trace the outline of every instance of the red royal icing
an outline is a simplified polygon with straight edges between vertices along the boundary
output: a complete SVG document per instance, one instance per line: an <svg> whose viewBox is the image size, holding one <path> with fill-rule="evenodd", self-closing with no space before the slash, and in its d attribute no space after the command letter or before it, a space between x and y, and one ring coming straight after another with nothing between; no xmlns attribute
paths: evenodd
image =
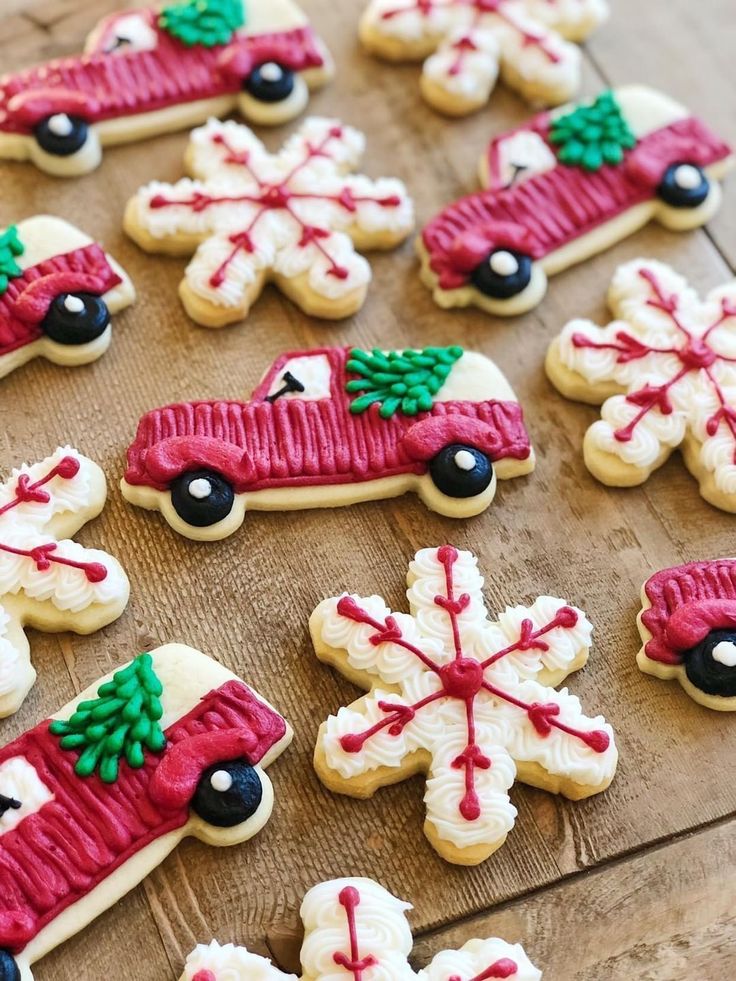
<svg viewBox="0 0 736 981"><path fill-rule="evenodd" d="M154 799L158 770L172 754L181 760L191 743L200 762L211 757L205 748L209 739L215 745L224 733L227 745L233 730L240 730L249 746L248 761L255 764L285 735L285 720L262 702L241 681L233 680L206 695L189 713L166 730L169 747L162 758L149 755L142 769L132 769L123 761L117 783L105 784L96 776L81 778L74 773L77 754L60 749L59 740L49 732L48 719L0 750L0 764L19 755L26 759L55 798L24 819L18 826L0 836L0 947L17 954L39 931L154 840L182 826L189 820L188 802L180 797Z"/></svg>
<svg viewBox="0 0 736 981"><path fill-rule="evenodd" d="M338 900L345 910L347 919L350 948L349 953L339 951L334 953L333 958L334 962L352 974L354 981L363 981L363 975L366 970L379 964L378 959L372 954L361 956L357 932L356 917L356 910L361 901L358 889L353 886L347 886L339 892Z"/></svg>
<svg viewBox="0 0 736 981"><path fill-rule="evenodd" d="M38 122L54 113L71 112L93 122L141 114L181 104L240 92L244 78L259 64L273 60L296 72L324 65L318 40L310 27L253 36L237 35L228 45L210 48L195 46L188 48L171 35L157 28L157 45L153 51L120 50L112 52L97 50L89 54L54 60L48 64L3 77L0 85L0 131L29 134Z"/></svg>
<svg viewBox="0 0 736 981"><path fill-rule="evenodd" d="M122 282L121 278L112 268L102 248L97 244L91 244L82 248L47 259L27 269L20 275L9 280L8 288L0 298L0 357L43 336L40 325L56 296L69 292L85 292L101 296Z"/></svg>
<svg viewBox="0 0 736 981"><path fill-rule="evenodd" d="M728 157L731 149L700 121L692 116L655 131L643 138L619 166L605 165L593 173L561 164L508 187L499 187L498 168L499 144L515 132L524 131L536 132L546 139L549 125L549 113L542 113L524 126L503 135L491 143L488 153L491 181L488 189L461 199L448 207L425 226L422 237L433 270L438 277L440 287L449 290L467 285L473 259L483 261L492 248L517 248L534 259L540 259L634 207L653 198L668 165L682 161L685 149L692 148L694 162L705 167Z"/></svg>
<svg viewBox="0 0 736 981"><path fill-rule="evenodd" d="M490 979L506 979L511 977L517 973L518 969L518 965L512 960L508 958L503 958L493 964L481 973L468 980L471 981L490 981ZM463 981L459 976L454 975L447 980L450 981Z"/></svg>
<svg viewBox="0 0 736 981"><path fill-rule="evenodd" d="M203 969L196 972L191 981L217 981L216 976L213 972L207 969Z"/></svg>
<svg viewBox="0 0 736 981"><path fill-rule="evenodd" d="M238 492L285 486L335 485L411 473L425 474L428 461L449 438L477 447L495 459L527 459L531 450L520 406L515 402L496 401L470 402L436 402L430 411L411 418L397 413L389 419L380 417L377 405L358 415L350 413L350 401L345 389L350 348L325 348L307 352L290 352L279 357L249 402L191 402L153 410L141 419L135 440L128 450L127 483L166 490L173 479L186 471L206 467L224 475ZM330 397L313 401L281 399L272 404L265 400L274 382L280 379L285 364L300 353L326 356L332 369Z"/></svg>
<svg viewBox="0 0 736 981"><path fill-rule="evenodd" d="M60 565L84 572L89 582L98 583L104 580L108 573L106 568L101 562L84 562L57 555L58 543L53 541L45 544L40 544L28 549L0 540L0 552L30 559L34 562L38 571L45 571L53 565ZM38 480L31 482L30 477L26 472L18 477L13 498L0 507L0 517L26 502L48 503L50 495L43 487L57 477L62 480L73 479L79 471L80 463L76 458L69 456L63 459Z"/></svg>
<svg viewBox="0 0 736 981"><path fill-rule="evenodd" d="M683 653L701 641L711 629L736 627L736 559L720 559L711 561L695 562L663 570L655 574L646 582L644 590L651 606L642 612L640 620L653 637L644 645L647 658L667 664L676 665L681 663Z"/></svg>
<svg viewBox="0 0 736 981"><path fill-rule="evenodd" d="M341 597L337 605L338 614L354 622L366 624L376 630L370 640L375 646L390 641L414 656L439 677L443 687L410 706L395 704L387 700L378 703L386 717L367 729L340 737L341 748L348 753L360 752L366 742L381 731L395 737L424 709L437 701L452 698L465 702L467 741L465 747L451 765L465 772L465 791L458 810L467 821L474 821L481 815L480 803L475 785L475 771L491 768L492 762L476 741L475 700L482 691L523 710L539 736L545 738L554 728L582 741L597 753L606 752L611 739L604 730L580 731L558 720L559 708L556 704L528 703L485 679L484 670L515 651L548 651L544 636L557 627L570 628L577 624L578 613L570 607L562 607L548 623L536 630L531 620L523 620L520 639L482 659L466 653L462 646L458 618L470 601L469 595L455 593L454 568L459 552L447 544L438 550L437 556L445 571L446 596L437 595L433 601L450 618L456 657L446 665L440 665L418 647L405 639L398 621L391 615L382 623L375 619L350 596Z"/></svg>

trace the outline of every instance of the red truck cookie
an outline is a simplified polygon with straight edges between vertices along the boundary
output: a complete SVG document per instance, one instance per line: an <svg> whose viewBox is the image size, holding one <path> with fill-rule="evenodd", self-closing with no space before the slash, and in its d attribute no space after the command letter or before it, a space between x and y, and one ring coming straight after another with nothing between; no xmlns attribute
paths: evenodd
<svg viewBox="0 0 736 981"><path fill-rule="evenodd" d="M511 388L495 364L482 355L455 346L418 351L367 352L346 348L325 348L280 355L248 401L197 401L152 410L141 419L135 440L129 448L122 494L134 505L161 511L171 526L185 536L201 540L223 539L241 525L247 508L273 510L336 506L397 496L415 490L427 506L441 514L466 518L487 509L495 494L496 481L529 473L534 468L534 457L520 407Z"/></svg>

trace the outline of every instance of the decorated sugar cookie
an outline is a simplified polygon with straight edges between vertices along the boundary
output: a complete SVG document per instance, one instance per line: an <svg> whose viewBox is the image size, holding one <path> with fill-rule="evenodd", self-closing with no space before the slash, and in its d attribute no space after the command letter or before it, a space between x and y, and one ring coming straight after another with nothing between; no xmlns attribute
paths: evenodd
<svg viewBox="0 0 736 981"><path fill-rule="evenodd" d="M89 173L99 165L105 145L136 141L203 122L211 115L224 116L236 109L259 126L281 124L304 111L310 90L327 82L333 73L330 56L293 0L171 0L161 6L124 10L104 18L90 35L83 55L56 59L44 65L0 77L0 158L32 161L37 167L56 176L69 177Z"/></svg>
<svg viewBox="0 0 736 981"><path fill-rule="evenodd" d="M641 595L642 608L637 620L643 645L636 657L641 671L665 680L676 679L693 699L709 708L721 711L736 711L736 559L726 558L708 561L693 562L657 572L644 583Z"/></svg>
<svg viewBox="0 0 736 981"><path fill-rule="evenodd" d="M62 219L44 215L29 218L0 232L0 378L36 357L43 357L57 364L71 366L89 363L99 358L108 348L111 338L110 316L132 303L136 297L133 285L124 270L89 237Z"/></svg>
<svg viewBox="0 0 736 981"><path fill-rule="evenodd" d="M530 961L520 944L511 944L499 939L472 939L458 950L444 950L437 954L426 968L415 972L409 964L413 941L406 915L411 906L395 897L375 881L365 878L344 878L322 883L309 890L303 900L301 912L305 933L301 954L303 972L302 981L336 981L341 978L363 981L479 981L497 979L516 981L540 981L542 974ZM232 944L221 945L215 941L200 945L189 955L181 981L298 981L294 975L281 972L269 961Z"/></svg>
<svg viewBox="0 0 736 981"><path fill-rule="evenodd" d="M529 607L508 607L494 622L488 618L482 592L483 581L473 554L447 546L420 550L410 565L407 579L410 614L392 613L381 598L345 594L323 601L312 614L310 627L316 655L369 693L329 718L320 728L314 755L315 770L328 789L361 798L419 772L427 774L425 835L445 860L466 866L480 863L502 845L518 814L507 794L515 779L576 800L604 791L614 776L618 757L611 727L600 717L585 717L578 698L567 690L554 688L587 662L593 628L583 612L554 597L541 596Z"/></svg>
<svg viewBox="0 0 736 981"><path fill-rule="evenodd" d="M390 249L402 242L414 228L413 207L403 183L393 178L372 179L353 173L363 154L365 139L359 131L333 120L313 117L307 120L277 155L269 153L250 129L237 123L212 120L192 134L186 160L193 179L186 178L173 185L154 182L141 189L128 203L124 229L146 251L183 255L194 253L179 292L189 315L204 326L219 327L245 318L267 282L272 281L308 314L325 318L343 318L357 311L363 304L371 277L371 267L356 249Z"/></svg>
<svg viewBox="0 0 736 981"><path fill-rule="evenodd" d="M500 73L506 83L530 102L554 105L570 99L580 87L581 54L571 40L583 41L608 15L607 0L370 0L361 22L360 35L366 49L391 61L424 60L421 82L422 95L437 110L454 116L465 115L486 105Z"/></svg>
<svg viewBox="0 0 736 981"><path fill-rule="evenodd" d="M192 835L213 846L235 845L252 837L266 824L273 806L273 788L264 770L287 746L293 734L281 716L225 667L187 646L172 644L143 655L91 687L63 709L0 750L0 978L32 980L30 966L123 897L169 854L182 838Z"/></svg>
<svg viewBox="0 0 736 981"><path fill-rule="evenodd" d="M515 394L495 364L481 354L453 346L388 352L341 348L325 348L282 354L267 371L249 402L199 401L154 409L142 418L131 447L121 491L128 501L141 507L161 511L170 525L181 534L200 541L226 538L242 524L246 510L280 510L339 506L415 492L430 509L452 517L471 517L488 508L495 494L497 482L532 472L535 459Z"/></svg>
<svg viewBox="0 0 736 981"><path fill-rule="evenodd" d="M527 124L494 138L480 163L482 191L454 202L427 224L418 243L424 281L442 308L475 306L497 316L515 315L529 310L542 301L549 277L608 248L654 219L669 229L683 231L704 225L716 212L722 199L719 182L734 164L732 150L687 109L660 93L642 86L630 86L603 93L594 102L568 106L532 118Z"/></svg>
<svg viewBox="0 0 736 981"><path fill-rule="evenodd" d="M40 463L18 467L0 486L0 718L18 710L37 677L30 661L30 647L23 626L49 631L72 630L81 634L92 633L120 617L129 597L129 582L119 562L104 551L84 547L69 538L102 511L106 497L106 480L99 466L70 447L62 447Z"/></svg>
<svg viewBox="0 0 736 981"><path fill-rule="evenodd" d="M596 478L611 486L631 486L643 483L679 447L689 471L698 479L702 496L716 507L736 513L736 280L716 289L702 301L681 275L658 261L637 259L618 268L609 290L609 305L616 319L605 328L584 320L571 321L549 348L546 365L549 378L566 397L602 406L600 420L588 428L583 447L586 465Z"/></svg>

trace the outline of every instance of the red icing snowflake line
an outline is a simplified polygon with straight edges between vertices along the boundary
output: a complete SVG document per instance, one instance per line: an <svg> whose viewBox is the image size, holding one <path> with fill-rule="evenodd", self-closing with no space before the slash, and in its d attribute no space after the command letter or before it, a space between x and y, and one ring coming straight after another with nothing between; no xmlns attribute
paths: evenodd
<svg viewBox="0 0 736 981"><path fill-rule="evenodd" d="M629 403L639 406L640 410L627 425L614 431L615 440L623 443L631 441L637 427L647 414L656 408L664 415L669 415L675 410L669 395L674 386L691 372L703 371L719 404L718 410L707 420L706 429L709 436L714 436L721 422L725 422L734 441L734 460L736 464L736 409L728 402L721 385L713 374L713 368L719 361L736 365L736 359L719 353L708 341L711 333L729 319L736 316L736 305L726 297L721 298L721 310L719 315L707 328L701 336L697 336L683 324L678 294L667 295L654 272L642 267L637 274L651 286L651 296L646 301L648 305L666 314L683 339L683 345L660 348L639 340L623 330L616 332L616 343L595 342L580 332L573 334L572 341L575 348L589 348L617 351L617 364L626 364L652 354L675 355L682 366L676 374L661 385L646 384L640 389L625 396Z"/></svg>
<svg viewBox="0 0 736 981"><path fill-rule="evenodd" d="M513 28L522 38L524 47L536 46L551 63L558 63L560 58L545 36L537 34L522 26L513 14L513 8L509 7L508 0L414 0L413 6L392 8L381 13L381 20L391 20L409 12L417 12L427 19L435 9L468 8L474 11L473 20L469 27L469 32L481 25L482 17L486 14L493 14ZM479 49L470 32L459 37L451 46L457 50L457 58L448 71L451 76L458 75L462 70L466 55Z"/></svg>
<svg viewBox="0 0 736 981"><path fill-rule="evenodd" d="M458 617L472 601L466 592L455 598L454 565L460 555L453 546L442 546L437 553L438 560L444 566L447 596L434 596L434 603L446 612L451 624L455 654L453 660L443 665L438 664L418 647L405 639L395 618L389 614L381 624L351 597L342 597L337 604L338 614L354 622L366 624L377 631L369 640L375 646L385 643L396 644L417 658L441 680L442 688L409 706L382 700L377 704L387 717L360 733L350 733L340 736L340 745L346 753L358 753L372 736L386 729L391 736L398 736L423 708L440 700L453 697L465 704L467 735L466 746L453 762L453 767L465 771L465 793L459 805L460 814L468 821L478 820L482 812L475 784L475 771L490 769L492 762L476 741L475 707L477 698L485 692L524 711L539 736L545 739L554 728L582 741L597 753L604 753L609 747L610 737L604 730L582 731L566 725L558 719L560 708L556 703L526 702L485 679L485 670L511 653L534 650L544 653L550 647L542 638L555 628L571 629L578 622L578 612L564 605L551 620L537 630L530 619L523 619L518 640L481 661L463 652Z"/></svg>
<svg viewBox="0 0 736 981"><path fill-rule="evenodd" d="M209 282L215 289L224 283L228 269L241 250L250 253L255 251L253 233L261 218L270 211L278 210L287 212L301 229L300 249L313 244L329 264L327 274L343 280L348 278L349 271L332 257L321 241L331 236L329 229L305 223L293 209L290 202L298 200L324 201L338 205L349 213L355 213L360 203L373 203L386 208L401 206L401 199L397 194L380 197L354 195L349 187L344 187L339 194L325 194L293 191L289 186L294 177L314 159L320 157L332 159L327 149L329 142L343 138L343 127L334 125L316 146L307 141L304 157L283 179L275 183L265 180L255 172L249 151L236 151L223 133L217 133L211 140L214 144L223 146L228 154L223 163L242 166L257 185L257 193L246 193L229 196L216 196L197 191L187 200L175 200L158 193L150 200L150 208L157 209L172 206L188 207L197 212L202 212L212 205L227 203L250 203L258 205L259 209L246 228L229 236L233 250L211 276Z"/></svg>
<svg viewBox="0 0 736 981"><path fill-rule="evenodd" d="M20 474L17 480L13 498L0 508L0 517L21 504L30 502L46 504L51 500L50 494L42 488L56 477L66 480L74 479L80 469L80 462L72 456L65 456L40 479L32 483L28 474ZM22 557L29 558L35 563L37 571L46 571L53 564L61 565L77 569L84 572L89 582L96 583L104 581L107 576L107 570L104 565L98 562L80 562L54 554L59 544L54 542L38 545L30 549L19 548L0 541L0 551Z"/></svg>
<svg viewBox="0 0 736 981"><path fill-rule="evenodd" d="M361 955L358 934L356 911L361 902L360 891L354 886L346 886L339 892L338 901L345 910L347 920L350 950L349 954L338 950L333 955L333 959L336 964L352 974L354 981L363 981L365 971L372 967L380 966L380 962L373 954ZM518 970L518 965L511 958L502 958L491 965L481 973L468 980L471 981L490 981L490 979L504 979L512 977ZM462 981L458 975L452 975L447 981ZM204 978L199 979L198 974L193 981L210 981Z"/></svg>

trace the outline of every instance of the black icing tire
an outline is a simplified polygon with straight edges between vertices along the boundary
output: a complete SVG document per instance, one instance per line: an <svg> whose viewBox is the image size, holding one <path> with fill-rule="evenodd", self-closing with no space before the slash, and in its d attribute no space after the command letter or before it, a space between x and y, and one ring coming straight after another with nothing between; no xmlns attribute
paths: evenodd
<svg viewBox="0 0 736 981"><path fill-rule="evenodd" d="M89 127L86 121L78 117L68 115L64 113L57 113L42 120L35 128L34 133L37 143L45 152L54 156L65 157L75 154L86 144L89 134Z"/></svg>
<svg viewBox="0 0 736 981"><path fill-rule="evenodd" d="M686 162L671 164L665 172L658 189L658 194L662 201L674 208L695 208L699 206L707 199L711 186L709 179L700 167Z"/></svg>
<svg viewBox="0 0 736 981"><path fill-rule="evenodd" d="M6 951L0 949L0 981L20 981L20 971L12 955Z"/></svg>
<svg viewBox="0 0 736 981"><path fill-rule="evenodd" d="M260 806L263 796L263 786L255 769L244 761L238 760L211 766L203 773L192 801L192 810L204 821L214 826L223 828L232 827L242 823L254 815Z"/></svg>
<svg viewBox="0 0 736 981"><path fill-rule="evenodd" d="M736 632L729 630L712 630L702 642L686 653L684 661L687 678L694 687L705 694L720 697L736 697L736 665L731 666L714 656L715 649L722 643L736 645Z"/></svg>
<svg viewBox="0 0 736 981"><path fill-rule="evenodd" d="M473 447L462 444L452 444L441 450L432 460L429 467L430 476L438 490L449 497L458 498L469 498L477 496L487 489L492 482L494 473L492 463L488 456Z"/></svg>
<svg viewBox="0 0 736 981"><path fill-rule="evenodd" d="M232 485L222 476L210 470L188 471L171 484L171 502L178 516L186 523L195 527L206 527L216 524L226 518L232 510L235 496Z"/></svg>
<svg viewBox="0 0 736 981"><path fill-rule="evenodd" d="M520 294L529 286L532 276L532 260L528 255L509 249L498 248L492 251L473 271L471 277L472 285L487 297L500 300L509 299Z"/></svg>
<svg viewBox="0 0 736 981"><path fill-rule="evenodd" d="M257 100L266 103L275 103L282 102L289 98L294 90L295 84L295 75L293 71L274 61L269 61L258 66L248 75L243 84L244 91Z"/></svg>
<svg viewBox="0 0 736 981"><path fill-rule="evenodd" d="M85 293L66 293L58 295L52 302L46 316L41 324L41 328L46 336L57 343L65 345L80 345L90 343L102 335L110 324L110 315L107 305L101 297Z"/></svg>

